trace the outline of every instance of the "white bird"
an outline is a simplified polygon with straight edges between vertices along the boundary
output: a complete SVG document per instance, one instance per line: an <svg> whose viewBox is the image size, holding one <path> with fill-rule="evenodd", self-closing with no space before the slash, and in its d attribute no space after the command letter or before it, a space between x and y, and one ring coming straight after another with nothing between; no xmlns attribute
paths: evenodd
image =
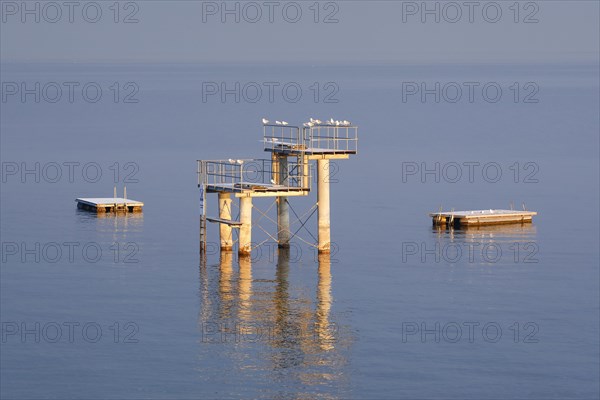
<svg viewBox="0 0 600 400"><path fill-rule="evenodd" d="M340 125L340 121L336 120L335 123L336 126L339 126Z"/></svg>
<svg viewBox="0 0 600 400"><path fill-rule="evenodd" d="M241 165L245 162L244 161L239 159L235 161L238 162L236 163Z"/></svg>
<svg viewBox="0 0 600 400"><path fill-rule="evenodd" d="M276 142L279 140L276 138L272 138L272 142Z"/></svg>
<svg viewBox="0 0 600 400"><path fill-rule="evenodd" d="M348 126L352 124L348 121L346 120L343 120L342 123L343 125Z"/></svg>
<svg viewBox="0 0 600 400"><path fill-rule="evenodd" d="M236 161L232 159L228 159L229 163L230 163L234 164Z"/></svg>
<svg viewBox="0 0 600 400"><path fill-rule="evenodd" d="M332 117L328 122L332 125L336 122L334 120Z"/></svg>
<svg viewBox="0 0 600 400"><path fill-rule="evenodd" d="M322 121L317 119L313 122L317 124L317 125L321 125L322 123Z"/></svg>
<svg viewBox="0 0 600 400"><path fill-rule="evenodd" d="M276 121L277 126L278 125L282 125L282 122L278 121Z"/></svg>
<svg viewBox="0 0 600 400"><path fill-rule="evenodd" d="M306 122L308 123L304 123L303 126L307 127L311 127L315 125L314 124L313 122Z"/></svg>
<svg viewBox="0 0 600 400"><path fill-rule="evenodd" d="M265 125L269 123L269 120L265 118L262 118L262 123Z"/></svg>
<svg viewBox="0 0 600 400"><path fill-rule="evenodd" d="M312 123L316 122L315 121L312 117L308 120Z"/></svg>
<svg viewBox="0 0 600 400"><path fill-rule="evenodd" d="M288 125L288 122L284 121L282 121L281 124L284 125Z"/></svg>
<svg viewBox="0 0 600 400"><path fill-rule="evenodd" d="M273 185L277 185L276 184L275 180L272 179L270 180Z"/></svg>

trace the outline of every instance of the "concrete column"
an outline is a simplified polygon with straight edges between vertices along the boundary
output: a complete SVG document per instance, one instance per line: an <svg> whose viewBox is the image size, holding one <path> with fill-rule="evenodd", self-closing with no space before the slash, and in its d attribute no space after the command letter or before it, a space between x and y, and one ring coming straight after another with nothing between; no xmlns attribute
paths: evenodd
<svg viewBox="0 0 600 400"><path fill-rule="evenodd" d="M290 231L289 210L289 206L287 202L287 197L277 197L276 202L277 200L278 242L278 247L283 248L289 248L289 243L291 234ZM288 185L288 162L287 157L281 157L279 160L279 183L283 185Z"/></svg>
<svg viewBox="0 0 600 400"><path fill-rule="evenodd" d="M252 213L252 197L240 197L240 221L241 223L239 235L239 247L238 251L240 255L250 255L252 247L251 244L251 235Z"/></svg>
<svg viewBox="0 0 600 400"><path fill-rule="evenodd" d="M309 188L310 186L310 164L309 160L307 156L301 156L303 157L298 157L298 161L303 163L302 164L303 171L302 184L303 188Z"/></svg>
<svg viewBox="0 0 600 400"><path fill-rule="evenodd" d="M273 152L271 156L272 157L271 166L271 179L273 179L277 185L280 181L279 180L279 167L278 156L277 154Z"/></svg>
<svg viewBox="0 0 600 400"><path fill-rule="evenodd" d="M329 159L318 159L317 163L318 177L317 200L318 198L318 253L329 253L331 245L330 242L330 194Z"/></svg>
<svg viewBox="0 0 600 400"><path fill-rule="evenodd" d="M231 201L230 194L226 192L218 192L219 218L226 220L231 220ZM220 250L231 250L233 245L232 230L231 226L227 224L219 223L220 241Z"/></svg>

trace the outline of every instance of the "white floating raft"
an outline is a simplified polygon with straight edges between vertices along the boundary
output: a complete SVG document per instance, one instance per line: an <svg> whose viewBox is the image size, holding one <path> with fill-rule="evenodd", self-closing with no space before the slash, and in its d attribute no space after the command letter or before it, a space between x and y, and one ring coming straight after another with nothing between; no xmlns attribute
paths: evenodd
<svg viewBox="0 0 600 400"><path fill-rule="evenodd" d="M453 211L433 212L429 214L433 221L434 225L467 226L488 225L511 224L515 224L532 223L533 216L537 215L537 212L529 211L508 210L494 209L487 210Z"/></svg>
<svg viewBox="0 0 600 400"><path fill-rule="evenodd" d="M144 205L142 202L135 200L123 198L76 198L77 208L98 212L96 213L115 212L141 212Z"/></svg>

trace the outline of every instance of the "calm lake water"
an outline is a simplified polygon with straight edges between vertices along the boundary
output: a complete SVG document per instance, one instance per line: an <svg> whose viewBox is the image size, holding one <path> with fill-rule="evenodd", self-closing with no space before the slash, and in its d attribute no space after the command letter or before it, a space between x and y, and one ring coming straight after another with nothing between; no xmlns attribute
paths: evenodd
<svg viewBox="0 0 600 400"><path fill-rule="evenodd" d="M234 66L114 64L3 64L1 223L1 398L412 398L501 399L597 398L599 394L599 65L488 65L320 67L308 66ZM272 200L255 199L253 240L262 244L248 261L210 248L205 260L200 260L198 238L199 193L196 184L196 159L267 158L261 147L261 117L301 123L311 117L348 119L359 126L359 154L334 163L331 189L333 254L318 258L311 244L316 233L316 214L300 229L289 253L278 252L265 232L274 233ZM438 210L509 208L511 204L539 212L532 225L450 231L433 229L427 213ZM111 197L116 184L120 195L126 184L128 197L145 202L143 215L100 216L75 209L75 197ZM315 192L307 198L290 198L294 211L302 217L316 202ZM209 243L217 243L217 226L209 225ZM209 215L216 215L215 195L209 197Z"/></svg>

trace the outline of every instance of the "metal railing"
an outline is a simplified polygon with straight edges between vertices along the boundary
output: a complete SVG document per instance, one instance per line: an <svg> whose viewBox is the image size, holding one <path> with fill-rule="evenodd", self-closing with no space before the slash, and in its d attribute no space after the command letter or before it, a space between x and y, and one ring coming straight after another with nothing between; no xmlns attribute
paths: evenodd
<svg viewBox="0 0 600 400"><path fill-rule="evenodd" d="M324 124L310 127L305 127L301 128L294 126L268 125L263 125L263 138L264 150L284 150L289 152L298 153L308 152L315 153L321 152L328 153L357 153L358 141L358 127L350 125L328 125Z"/></svg>
<svg viewBox="0 0 600 400"><path fill-rule="evenodd" d="M271 150L280 148L284 146L291 149L299 149L303 144L303 135L301 130L298 126L268 125L263 125L263 141L265 150Z"/></svg>
<svg viewBox="0 0 600 400"><path fill-rule="evenodd" d="M197 160L198 186L204 185L205 188L216 190L220 188L234 191L251 190L275 190L279 191L292 190L310 190L310 169L301 163L288 161L286 171L280 170L280 163L275 163L270 159L246 159L232 160Z"/></svg>
<svg viewBox="0 0 600 400"><path fill-rule="evenodd" d="M356 153L358 145L358 126L352 126L318 125L315 126L303 128L303 134L305 145L308 151L316 152L320 151L337 153Z"/></svg>

